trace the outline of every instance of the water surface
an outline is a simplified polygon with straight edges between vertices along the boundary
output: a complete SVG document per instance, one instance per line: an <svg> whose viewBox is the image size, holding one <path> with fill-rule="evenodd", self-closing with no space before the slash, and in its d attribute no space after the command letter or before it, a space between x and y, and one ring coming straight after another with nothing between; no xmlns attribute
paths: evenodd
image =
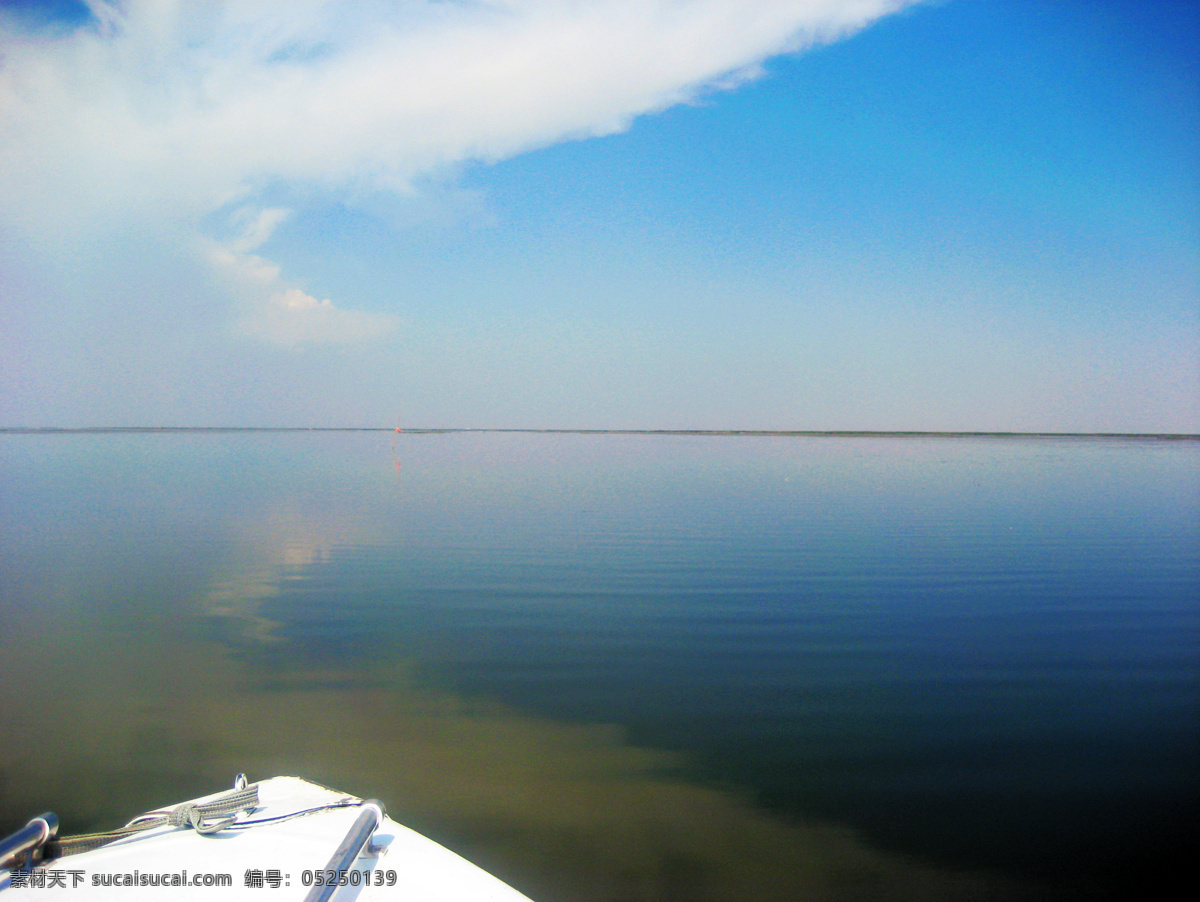
<svg viewBox="0 0 1200 902"><path fill-rule="evenodd" d="M537 898L818 898L1021 898L1037 890L1114 898L1190 858L1200 793L1200 442L1129 439L610 435L154 432L0 435L0 673L10 690L0 702L0 830L49 807L78 831L123 820L143 809L222 787L235 773L296 773L387 802L394 815L463 851Z"/></svg>

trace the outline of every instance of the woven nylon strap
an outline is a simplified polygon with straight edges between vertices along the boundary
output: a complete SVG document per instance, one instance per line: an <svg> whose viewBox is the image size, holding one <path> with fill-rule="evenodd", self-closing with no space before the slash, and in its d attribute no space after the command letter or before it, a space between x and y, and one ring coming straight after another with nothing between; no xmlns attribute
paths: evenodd
<svg viewBox="0 0 1200 902"><path fill-rule="evenodd" d="M43 859L47 860L92 850L114 841L163 826L193 828L199 835L209 835L230 826L234 821L233 815L239 812L253 809L258 806L258 786L252 785L220 796L199 804L187 803L178 806L168 813L144 816L117 830L67 837L49 841L43 846Z"/></svg>

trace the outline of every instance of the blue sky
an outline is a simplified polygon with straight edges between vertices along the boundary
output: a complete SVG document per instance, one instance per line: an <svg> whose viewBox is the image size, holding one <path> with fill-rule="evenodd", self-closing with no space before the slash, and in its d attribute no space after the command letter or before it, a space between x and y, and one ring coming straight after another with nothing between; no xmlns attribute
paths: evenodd
<svg viewBox="0 0 1200 902"><path fill-rule="evenodd" d="M1200 7L1183 3L829 0L505 0L491 4L418 2L213 4L206 3L11 4L0 26L0 425L383 425L558 428L918 429L1200 432Z"/></svg>

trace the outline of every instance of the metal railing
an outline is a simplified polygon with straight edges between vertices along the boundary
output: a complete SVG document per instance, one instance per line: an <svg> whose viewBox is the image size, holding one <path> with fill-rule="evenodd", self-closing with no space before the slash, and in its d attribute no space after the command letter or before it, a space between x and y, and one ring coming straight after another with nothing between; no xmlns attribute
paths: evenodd
<svg viewBox="0 0 1200 902"><path fill-rule="evenodd" d="M42 846L46 841L56 836L59 824L57 816L49 811L30 820L25 827L0 841L0 868L18 867L22 865L21 856L27 856L26 864L32 863L32 853Z"/></svg>
<svg viewBox="0 0 1200 902"><path fill-rule="evenodd" d="M383 804L377 800L369 799L362 803L361 812L323 870L327 874L341 875L347 873L354 862L371 839L376 829L381 826L385 815ZM336 879L321 886L313 886L305 898L304 902L328 902L340 887L340 883Z"/></svg>

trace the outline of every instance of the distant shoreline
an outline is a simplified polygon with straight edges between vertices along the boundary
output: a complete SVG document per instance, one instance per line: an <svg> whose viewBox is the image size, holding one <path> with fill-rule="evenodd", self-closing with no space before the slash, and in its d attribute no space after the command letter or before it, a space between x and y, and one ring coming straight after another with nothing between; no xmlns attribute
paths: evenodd
<svg viewBox="0 0 1200 902"><path fill-rule="evenodd" d="M432 434L477 433L591 435L712 436L803 437L874 438L962 438L1127 439L1185 441L1200 441L1200 434L1172 433L1046 432L886 430L802 430L700 429L604 429L428 427L398 430L403 434L427 435ZM183 433L201 434L256 433L333 433L370 432L393 433L399 431L391 427L250 427L228 426L203 427L161 426L102 426L98 427L0 427L0 435L109 434L160 434Z"/></svg>

